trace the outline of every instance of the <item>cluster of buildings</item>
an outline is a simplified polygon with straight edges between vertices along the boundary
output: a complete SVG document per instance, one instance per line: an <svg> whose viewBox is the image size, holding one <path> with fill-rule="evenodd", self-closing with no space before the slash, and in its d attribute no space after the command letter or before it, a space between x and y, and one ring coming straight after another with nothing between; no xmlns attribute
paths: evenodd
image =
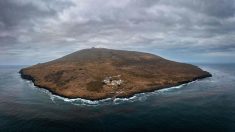
<svg viewBox="0 0 235 132"><path fill-rule="evenodd" d="M110 77L112 76L108 77L106 77L103 81L103 83L109 86L120 86L123 82L124 81L119 78L122 76L119 75L117 76Z"/></svg>

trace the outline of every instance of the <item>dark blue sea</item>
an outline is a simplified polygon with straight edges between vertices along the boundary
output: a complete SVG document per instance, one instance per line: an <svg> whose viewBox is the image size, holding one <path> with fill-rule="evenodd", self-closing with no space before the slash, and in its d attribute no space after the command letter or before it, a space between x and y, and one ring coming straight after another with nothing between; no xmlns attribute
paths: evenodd
<svg viewBox="0 0 235 132"><path fill-rule="evenodd" d="M183 132L235 132L235 64L196 64L203 69L212 73L213 77L200 80L187 84L175 87L165 89L149 93L138 94L130 98L116 99L113 101L109 99L98 101L92 101L80 99L75 99L71 100L55 96L45 90L34 87L30 81L22 80L18 72L23 66L0 66L0 132L43 132L50 131L63 132L76 131L80 132L84 131L89 132L135 132L140 131L149 132L147 131L158 132L176 131Z"/></svg>

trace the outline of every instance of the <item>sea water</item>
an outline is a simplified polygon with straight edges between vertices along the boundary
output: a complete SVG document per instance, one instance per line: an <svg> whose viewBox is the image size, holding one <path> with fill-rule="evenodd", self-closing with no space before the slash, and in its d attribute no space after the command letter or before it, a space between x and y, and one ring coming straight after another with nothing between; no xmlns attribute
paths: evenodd
<svg viewBox="0 0 235 132"><path fill-rule="evenodd" d="M47 131L102 131L124 131L185 131L206 131L235 132L235 64L196 64L203 69L212 73L213 77L200 80L190 83L174 87L164 89L148 93L137 94L129 98L106 99L98 101L93 101L81 99L69 99L60 97L52 94L46 90L35 87L32 82L21 79L18 72L23 66L0 66L0 131Z"/></svg>

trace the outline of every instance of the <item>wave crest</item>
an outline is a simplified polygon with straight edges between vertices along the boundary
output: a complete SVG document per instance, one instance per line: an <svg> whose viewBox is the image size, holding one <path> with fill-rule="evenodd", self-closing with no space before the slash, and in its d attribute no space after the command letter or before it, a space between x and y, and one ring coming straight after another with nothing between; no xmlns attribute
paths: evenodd
<svg viewBox="0 0 235 132"><path fill-rule="evenodd" d="M153 95L165 93L170 91L182 88L185 86L195 82L194 80L193 82L191 82L177 86L166 88L158 90L156 90L152 92L143 93L135 94L134 96L127 98L116 98L114 99L110 98L94 101L80 98L72 99L67 98L52 94L51 92L45 89L41 89L41 87L39 90L47 94L52 102L57 103L60 101L62 101L70 103L74 105L79 105L79 106L83 105L88 106L108 105L115 105L120 104L133 102L138 101L144 101L149 98L148 97ZM30 81L26 81L27 84L30 84L31 87L35 88L34 84Z"/></svg>

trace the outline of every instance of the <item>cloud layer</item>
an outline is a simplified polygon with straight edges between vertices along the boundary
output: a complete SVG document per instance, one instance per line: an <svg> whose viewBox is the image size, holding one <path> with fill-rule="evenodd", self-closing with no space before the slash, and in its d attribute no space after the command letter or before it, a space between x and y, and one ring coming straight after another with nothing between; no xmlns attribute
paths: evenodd
<svg viewBox="0 0 235 132"><path fill-rule="evenodd" d="M12 64L14 63L27 64L51 60L82 48L99 47L134 50L143 51L159 54L174 59L182 61L231 61L235 55L235 0L138 0L49 0L39 0L35 1L29 0L0 0L0 58L1 64L8 63Z"/></svg>

